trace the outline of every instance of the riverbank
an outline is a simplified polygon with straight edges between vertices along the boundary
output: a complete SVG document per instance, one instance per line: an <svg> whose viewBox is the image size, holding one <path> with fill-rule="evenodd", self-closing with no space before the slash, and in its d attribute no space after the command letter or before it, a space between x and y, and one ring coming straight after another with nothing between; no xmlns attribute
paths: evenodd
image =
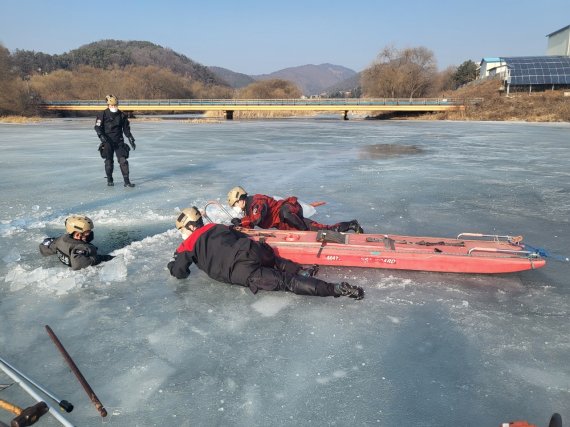
<svg viewBox="0 0 570 427"><path fill-rule="evenodd" d="M0 123L6 123L11 124L9 123L15 124L30 123L42 121L44 119L41 117L36 117L14 116L0 116Z"/></svg>
<svg viewBox="0 0 570 427"><path fill-rule="evenodd" d="M442 118L454 120L493 121L516 121L539 122L570 122L570 96L565 96L568 90L553 90L541 92L511 92L508 96L502 91L500 81L487 81L485 82L477 82L455 91L449 97L470 99L477 98L483 98L480 103L467 106L464 113L452 112L447 114L443 113L437 114Z"/></svg>
<svg viewBox="0 0 570 427"><path fill-rule="evenodd" d="M402 120L449 120L472 121L515 121L538 122L570 122L570 96L565 96L569 91L560 90L530 93L526 92L511 93L507 96L500 88L501 84L495 80L481 82L477 81L460 89L442 94L442 98L459 99L480 99L480 102L466 105L465 111L452 111L432 113L384 113L371 116L370 119L389 120L395 119Z"/></svg>
<svg viewBox="0 0 570 427"><path fill-rule="evenodd" d="M353 114L349 111L349 118L365 117L372 120L446 120L469 121L515 121L538 122L570 122L570 96L565 96L570 90L559 90L539 92L525 92L511 93L507 96L500 88L501 82L494 80L488 81L476 81L457 90L442 93L441 98L458 99L480 99L480 102L468 104L464 111L451 111L431 113L423 113L389 112L378 114L374 112L365 113L361 112ZM235 111L234 120L269 119L275 119L299 116L317 116L320 112L278 111ZM42 117L6 116L0 118L0 123L25 123L42 121ZM206 113L202 119L192 119L187 121L194 123L202 122L209 123L213 120L225 120L223 112L213 111ZM139 120L162 120L147 116Z"/></svg>

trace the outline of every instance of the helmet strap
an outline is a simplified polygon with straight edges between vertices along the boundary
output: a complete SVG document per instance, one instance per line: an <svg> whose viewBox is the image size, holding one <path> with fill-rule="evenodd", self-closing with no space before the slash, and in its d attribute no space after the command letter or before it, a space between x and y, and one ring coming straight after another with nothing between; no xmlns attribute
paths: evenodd
<svg viewBox="0 0 570 427"><path fill-rule="evenodd" d="M184 239L187 239L193 233L189 230L184 228L180 228L179 231Z"/></svg>

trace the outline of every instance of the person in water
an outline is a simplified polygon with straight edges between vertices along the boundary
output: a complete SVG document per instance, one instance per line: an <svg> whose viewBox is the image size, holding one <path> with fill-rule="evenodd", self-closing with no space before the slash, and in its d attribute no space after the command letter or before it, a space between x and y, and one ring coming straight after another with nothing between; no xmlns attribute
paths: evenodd
<svg viewBox="0 0 570 427"><path fill-rule="evenodd" d="M113 259L114 257L110 255L99 255L97 251L97 247L90 243L94 238L94 225L91 219L86 216L80 215L72 215L66 219L65 223L66 233L59 237L51 237L45 238L39 246L40 253L45 256L57 255L58 259L73 270L77 270L106 261Z"/></svg>

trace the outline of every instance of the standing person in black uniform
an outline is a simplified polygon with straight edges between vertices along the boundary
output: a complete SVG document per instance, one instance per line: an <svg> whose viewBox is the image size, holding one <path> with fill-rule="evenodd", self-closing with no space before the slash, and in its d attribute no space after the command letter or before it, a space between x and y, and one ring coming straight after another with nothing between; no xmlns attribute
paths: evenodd
<svg viewBox="0 0 570 427"><path fill-rule="evenodd" d="M343 282L339 284L329 283L313 277L317 270L317 266L304 270L300 265L289 260L278 257L269 245L254 241L231 226L212 223L204 225L201 213L195 206L183 210L177 218L176 226L185 238L184 242L178 247L174 255L174 260L167 264L171 275L179 279L186 279L190 273L189 267L193 262L210 277L218 281L247 287L255 294L258 290L281 291L288 291L301 295L326 296L347 296L358 300L364 298L364 290L360 287Z"/></svg>
<svg viewBox="0 0 570 427"><path fill-rule="evenodd" d="M39 246L40 253L44 256L56 255L61 262L74 270L78 270L92 265L96 265L102 262L111 260L114 257L110 255L99 255L95 246L90 243L94 237L93 229L94 227L92 220L86 216L76 215L72 215L66 219L65 224L67 234L65 234L57 238L51 237L46 238Z"/></svg>
<svg viewBox="0 0 570 427"><path fill-rule="evenodd" d="M127 114L118 109L118 99L113 95L107 95L106 99L108 107L104 111L97 115L95 127L94 128L101 142L98 149L100 151L101 157L105 159L105 169L108 186L114 186L113 175L114 164L113 155L115 152L123 177L125 187L132 187L136 186L129 181L129 165L128 160L130 148L124 141L123 134L128 138L129 143L133 150L136 150L135 140L130 130L130 125Z"/></svg>

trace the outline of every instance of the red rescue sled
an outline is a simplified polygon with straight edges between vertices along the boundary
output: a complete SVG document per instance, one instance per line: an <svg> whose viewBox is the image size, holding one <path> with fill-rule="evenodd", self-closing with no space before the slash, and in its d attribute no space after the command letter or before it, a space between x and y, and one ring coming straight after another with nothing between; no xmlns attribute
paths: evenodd
<svg viewBox="0 0 570 427"><path fill-rule="evenodd" d="M312 231L288 231L272 229L238 229L249 235L251 239L264 242L273 247L278 255L304 265L317 265L426 271L435 272L488 274L509 273L541 268L546 265L546 251L524 245L522 236L505 236L474 233L461 233L455 238L421 237L386 234L363 234L341 233L328 230ZM216 222L207 213L208 206L215 206L223 216L231 219L233 215L217 201L209 201L201 212L209 222Z"/></svg>
<svg viewBox="0 0 570 427"><path fill-rule="evenodd" d="M538 252L526 250L521 236L505 236L463 233L454 238L419 237L385 234L362 234L340 233L327 230L313 231L293 231L249 229L240 229L254 240L265 242L274 248L279 256L307 265L315 264L333 266L375 268L439 272L488 274L509 273L541 268L546 265L546 260Z"/></svg>

